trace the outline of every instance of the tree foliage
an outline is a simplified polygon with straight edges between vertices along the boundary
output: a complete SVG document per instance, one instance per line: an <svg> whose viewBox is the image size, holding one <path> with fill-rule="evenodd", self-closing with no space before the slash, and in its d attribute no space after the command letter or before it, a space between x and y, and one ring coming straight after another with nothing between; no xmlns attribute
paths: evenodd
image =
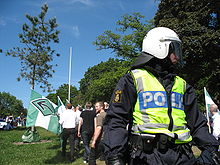
<svg viewBox="0 0 220 165"><path fill-rule="evenodd" d="M79 105L84 106L86 102L84 101L85 99L84 100L84 95L82 95L81 91L78 91L77 97L76 95L73 99L72 97L72 102L74 106L75 106Z"/></svg>
<svg viewBox="0 0 220 165"><path fill-rule="evenodd" d="M22 113L26 113L26 109L23 106L23 105L22 101L17 99L16 97L11 95L11 94L4 92L0 92L0 108L1 114L8 115L19 116L21 112Z"/></svg>
<svg viewBox="0 0 220 165"><path fill-rule="evenodd" d="M94 103L97 101L109 101L111 97L113 91L119 79L122 75L126 73L129 67L129 63L125 61L110 58L107 62L103 62L88 69L84 76L84 78L80 80L80 90L84 99L84 102L89 101L93 102Z"/></svg>
<svg viewBox="0 0 220 165"><path fill-rule="evenodd" d="M220 50L220 2L217 0L202 0L204 1L198 0L189 1L185 0L161 0L158 10L155 17L155 26L165 26L175 30L179 35L183 42L184 59L186 63L182 71L184 73L185 77L198 91L197 91L200 96L203 96L203 87L206 86L209 92L214 96L220 100L220 84L219 80L220 74L220 66L219 68L220 58L219 54Z"/></svg>
<svg viewBox="0 0 220 165"><path fill-rule="evenodd" d="M59 96L63 103L66 104L67 101L65 100L68 100L69 86L68 84L64 84L60 86L56 91L56 93L51 93L46 97L54 103L57 104L57 100L58 100L57 96ZM75 97L77 97L79 93L79 92L76 87L71 85L70 88L70 101L72 104L76 104L74 100L75 100Z"/></svg>
<svg viewBox="0 0 220 165"><path fill-rule="evenodd" d="M41 13L37 16L31 16L27 14L26 17L30 23L29 25L25 23L22 28L23 32L19 34L20 42L26 46L22 47L15 47L8 51L7 51L6 55L19 58L21 62L20 76L17 78L18 82L22 78L29 82L34 90L35 84L41 84L40 87L47 91L51 91L52 85L48 82L48 78L52 78L52 73L56 72L53 69L54 65L50 64L53 60L54 53L58 56L60 55L55 53L55 49L54 51L49 44L52 42L57 44L59 41L58 35L59 31L55 29L59 26L56 22L56 18L52 18L46 21L46 14L48 10L48 5L46 4L41 7Z"/></svg>
<svg viewBox="0 0 220 165"><path fill-rule="evenodd" d="M110 59L106 62L102 62L99 64L88 69L84 76L84 78L80 80L80 90L85 101L90 101L94 102L99 100L108 101L110 100L113 91L120 77L128 71L130 65L134 58L140 54L141 50L142 41L147 32L152 28L152 21L148 21L144 19L145 17L139 13L135 13L131 14L126 14L117 22L118 28L116 29L117 33L115 33L110 30L106 30L102 35L98 36L96 40L93 44L96 45L98 50L107 49L111 49L115 56L120 58L125 61L121 61L117 59Z"/></svg>
<svg viewBox="0 0 220 165"><path fill-rule="evenodd" d="M98 36L95 42L94 41L94 45L96 45L98 50L107 49L112 49L116 56L116 57L120 57L127 60L131 60L138 56L141 50L142 41L148 30L152 28L152 21L148 21L144 19L145 17L139 13L135 13L131 14L125 14L116 24L120 27L115 30L119 32L119 34L114 33L110 30L106 30L102 35Z"/></svg>

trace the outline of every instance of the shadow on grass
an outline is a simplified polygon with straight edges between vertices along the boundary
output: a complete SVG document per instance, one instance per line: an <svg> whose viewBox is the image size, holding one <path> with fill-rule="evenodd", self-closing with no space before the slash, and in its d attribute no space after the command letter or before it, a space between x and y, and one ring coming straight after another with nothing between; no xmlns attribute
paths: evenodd
<svg viewBox="0 0 220 165"><path fill-rule="evenodd" d="M62 164L60 163L64 164L75 163L79 164L76 162L80 162L82 157L83 157L83 154L84 150L82 149L79 150L81 151L76 151L74 155L74 159L75 158L73 162L70 161L70 152L66 152L66 156L64 157L62 156L61 151L57 151L56 155L50 159L44 161L45 164ZM55 145L51 147L48 149L60 148L60 145Z"/></svg>
<svg viewBox="0 0 220 165"><path fill-rule="evenodd" d="M56 149L62 148L61 147L61 146L57 144L58 145L54 145L47 148L48 149L53 149L51 150Z"/></svg>
<svg viewBox="0 0 220 165"><path fill-rule="evenodd" d="M17 127L13 129L20 130L27 130L27 128L25 127Z"/></svg>
<svg viewBox="0 0 220 165"><path fill-rule="evenodd" d="M7 130L5 129L0 129L0 131L14 131L15 130L22 131L28 129L25 127L15 127L17 128L12 128Z"/></svg>
<svg viewBox="0 0 220 165"><path fill-rule="evenodd" d="M57 151L57 153L53 158L49 159L44 162L46 164L58 164L63 163L61 164L66 164L70 163L70 158L69 160L70 156L68 155L71 155L67 152L65 157L62 156L60 151Z"/></svg>

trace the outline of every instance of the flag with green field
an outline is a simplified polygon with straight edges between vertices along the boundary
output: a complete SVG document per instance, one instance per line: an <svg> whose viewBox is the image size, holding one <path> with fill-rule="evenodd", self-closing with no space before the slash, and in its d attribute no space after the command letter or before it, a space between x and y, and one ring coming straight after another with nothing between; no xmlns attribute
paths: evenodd
<svg viewBox="0 0 220 165"><path fill-rule="evenodd" d="M56 105L50 101L50 100L36 92L37 91L32 90L31 93L30 103L29 104L27 116L26 127L37 126L43 127L44 128L56 134L58 134L60 133L60 129L59 118L57 115L56 110L57 105Z"/></svg>
<svg viewBox="0 0 220 165"><path fill-rule="evenodd" d="M210 115L210 106L211 104L215 104L211 97L207 91L205 87L204 87L205 101L206 105L206 109L209 115Z"/></svg>
<svg viewBox="0 0 220 165"><path fill-rule="evenodd" d="M58 100L57 103L58 101L58 105L56 109L58 115L60 116L60 114L61 114L66 110L65 106L59 96L57 96Z"/></svg>

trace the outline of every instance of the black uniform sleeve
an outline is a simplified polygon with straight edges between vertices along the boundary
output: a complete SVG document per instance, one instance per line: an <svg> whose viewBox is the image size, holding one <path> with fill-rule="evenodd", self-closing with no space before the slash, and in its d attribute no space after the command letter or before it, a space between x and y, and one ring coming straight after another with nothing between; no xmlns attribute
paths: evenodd
<svg viewBox="0 0 220 165"><path fill-rule="evenodd" d="M184 103L186 115L186 119L189 129L190 129L193 140L198 147L202 150L207 150L211 152L212 151L217 150L219 144L212 134L210 134L208 128L207 121L205 117L198 109L197 101L196 96L194 90L191 86L187 84L186 87L186 92L184 96Z"/></svg>
<svg viewBox="0 0 220 165"><path fill-rule="evenodd" d="M85 117L84 116L84 111L82 111L82 113L80 115L81 118Z"/></svg>
<svg viewBox="0 0 220 165"><path fill-rule="evenodd" d="M105 148L105 154L107 158L114 157L123 157L127 148L126 149L128 137L128 129L127 129L129 121L132 119L131 114L137 98L137 95L135 87L133 81L133 79L129 73L125 75L119 80L119 81L114 91L111 99L109 108L107 112L104 124L104 138L103 140Z"/></svg>

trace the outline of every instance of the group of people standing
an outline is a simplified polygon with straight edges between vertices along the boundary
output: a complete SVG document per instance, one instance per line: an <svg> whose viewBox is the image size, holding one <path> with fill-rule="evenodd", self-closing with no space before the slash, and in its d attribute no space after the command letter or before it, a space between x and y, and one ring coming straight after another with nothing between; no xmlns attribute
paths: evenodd
<svg viewBox="0 0 220 165"><path fill-rule="evenodd" d="M75 152L80 150L79 149L79 144L81 139L82 140L84 147L83 162L91 165L95 165L97 157L101 156L103 152L103 145L102 141L103 133L103 122L105 118L106 112L106 101L105 103L101 101L95 103L94 108L91 102L87 102L85 106L85 110L78 106L74 109L71 103L66 105L66 110L62 113L60 114L60 118L59 122L62 126L63 130L61 135L62 141L62 156L66 156L66 149L67 141L69 138L70 150L70 161L74 161L74 156L76 156Z"/></svg>
<svg viewBox="0 0 220 165"><path fill-rule="evenodd" d="M21 114L19 115L16 117L15 117L12 115L5 115L1 114L0 116L0 120L5 122L8 123L1 128L5 130L10 130L21 126L25 126L26 124L26 117L23 113L19 113Z"/></svg>

